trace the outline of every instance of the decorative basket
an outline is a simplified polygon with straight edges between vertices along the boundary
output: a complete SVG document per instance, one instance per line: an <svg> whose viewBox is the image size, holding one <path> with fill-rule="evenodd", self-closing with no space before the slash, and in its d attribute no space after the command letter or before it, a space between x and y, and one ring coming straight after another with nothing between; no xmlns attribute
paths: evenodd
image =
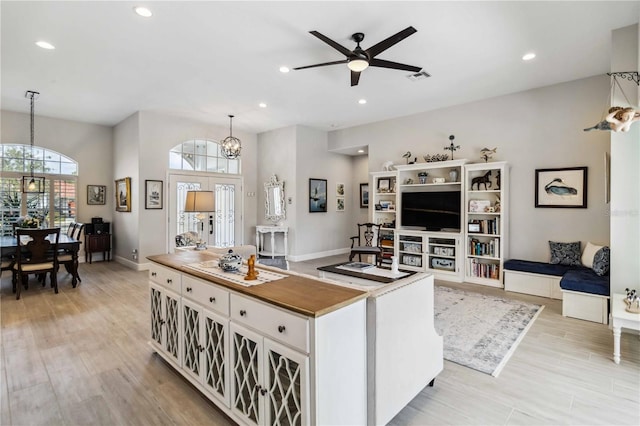
<svg viewBox="0 0 640 426"><path fill-rule="evenodd" d="M628 301L630 300L625 299L626 308L625 309L626 311L631 313L640 314L640 306L637 300L634 302Z"/></svg>

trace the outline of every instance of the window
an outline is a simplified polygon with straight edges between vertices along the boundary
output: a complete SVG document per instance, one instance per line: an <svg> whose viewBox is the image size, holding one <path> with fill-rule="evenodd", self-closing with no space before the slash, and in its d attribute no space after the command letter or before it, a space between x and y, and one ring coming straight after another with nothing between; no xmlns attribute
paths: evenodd
<svg viewBox="0 0 640 426"><path fill-rule="evenodd" d="M171 149L169 157L169 168L174 169L217 173L240 174L240 159L235 159L231 160L223 157L218 143L214 141L197 139L187 141L180 144Z"/></svg>
<svg viewBox="0 0 640 426"><path fill-rule="evenodd" d="M29 215L37 217L47 226L66 228L68 224L76 220L78 166L77 162L57 152L40 147L18 144L0 144L0 221L0 235L11 235L13 231L13 225L20 216ZM31 173L31 166L35 175L45 177L45 192L41 194L32 194L22 193L20 187L22 176Z"/></svg>

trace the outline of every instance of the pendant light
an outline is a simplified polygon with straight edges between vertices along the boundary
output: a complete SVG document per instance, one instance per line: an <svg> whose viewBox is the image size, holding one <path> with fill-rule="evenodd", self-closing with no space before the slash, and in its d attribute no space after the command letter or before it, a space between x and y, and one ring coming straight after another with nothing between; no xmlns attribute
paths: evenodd
<svg viewBox="0 0 640 426"><path fill-rule="evenodd" d="M230 121L230 135L224 139L221 143L221 148L223 157L229 159L235 159L240 156L241 146L241 142L239 139L232 136L232 120L235 115L229 115Z"/></svg>
<svg viewBox="0 0 640 426"><path fill-rule="evenodd" d="M30 146L31 150L30 157L30 176L22 176L22 192L29 193L45 193L45 177L34 177L34 136L35 130L34 123L35 119L34 110L34 101L39 97L40 93L33 91L27 91L24 96L30 99Z"/></svg>

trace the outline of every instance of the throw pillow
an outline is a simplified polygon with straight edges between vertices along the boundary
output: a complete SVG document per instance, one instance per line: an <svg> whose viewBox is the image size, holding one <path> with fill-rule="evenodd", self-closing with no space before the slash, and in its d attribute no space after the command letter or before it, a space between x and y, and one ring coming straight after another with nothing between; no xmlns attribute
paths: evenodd
<svg viewBox="0 0 640 426"><path fill-rule="evenodd" d="M610 264L610 251L609 247L605 246L598 250L594 256L593 264L592 268L595 273L599 276L605 275L609 272Z"/></svg>
<svg viewBox="0 0 640 426"><path fill-rule="evenodd" d="M593 266L594 254L604 247L602 246L595 245L590 242L587 242L581 258L582 263L585 267L592 268Z"/></svg>
<svg viewBox="0 0 640 426"><path fill-rule="evenodd" d="M565 243L549 241L550 251L550 264L557 264L575 266L581 266L581 243L579 242Z"/></svg>

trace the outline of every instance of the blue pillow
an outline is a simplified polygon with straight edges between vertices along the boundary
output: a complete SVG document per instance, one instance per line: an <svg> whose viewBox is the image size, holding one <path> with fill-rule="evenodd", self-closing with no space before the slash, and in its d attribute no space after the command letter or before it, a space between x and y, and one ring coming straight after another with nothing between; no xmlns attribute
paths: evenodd
<svg viewBox="0 0 640 426"><path fill-rule="evenodd" d="M598 250L594 256L592 268L595 273L599 276L603 276L607 274L610 268L610 251L609 247L605 246Z"/></svg>
<svg viewBox="0 0 640 426"><path fill-rule="evenodd" d="M550 251L550 264L558 264L572 266L578 266L582 265L581 260L581 243L579 242L565 243L549 241Z"/></svg>

